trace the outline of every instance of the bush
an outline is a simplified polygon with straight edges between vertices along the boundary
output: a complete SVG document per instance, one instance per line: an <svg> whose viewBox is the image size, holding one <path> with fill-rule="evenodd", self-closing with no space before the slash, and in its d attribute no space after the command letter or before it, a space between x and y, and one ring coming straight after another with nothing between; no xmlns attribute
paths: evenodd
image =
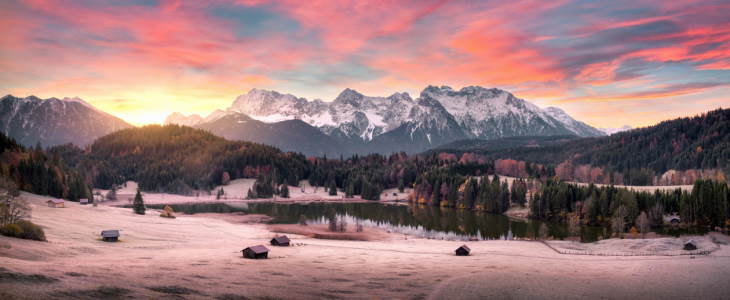
<svg viewBox="0 0 730 300"><path fill-rule="evenodd" d="M23 230L19 227L17 225L11 224L7 224L0 229L0 233L3 235L16 238L21 238L23 234Z"/></svg>
<svg viewBox="0 0 730 300"><path fill-rule="evenodd" d="M41 241L46 241L46 237L43 229L39 226L29 221L22 220L15 223L19 228L23 230L23 234L22 234L21 238L26 239Z"/></svg>

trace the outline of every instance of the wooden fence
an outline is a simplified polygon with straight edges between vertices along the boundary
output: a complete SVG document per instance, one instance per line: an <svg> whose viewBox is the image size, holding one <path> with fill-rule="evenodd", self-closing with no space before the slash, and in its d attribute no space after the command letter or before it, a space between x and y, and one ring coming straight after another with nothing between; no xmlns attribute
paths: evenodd
<svg viewBox="0 0 730 300"><path fill-rule="evenodd" d="M651 252L642 251L638 252L617 252L587 251L565 250L556 249L547 243L543 243L555 251L560 254L577 255L584 255L607 256L670 256L693 255L709 255L710 253L719 249L719 245L715 245L712 249L707 250L687 251L673 251Z"/></svg>

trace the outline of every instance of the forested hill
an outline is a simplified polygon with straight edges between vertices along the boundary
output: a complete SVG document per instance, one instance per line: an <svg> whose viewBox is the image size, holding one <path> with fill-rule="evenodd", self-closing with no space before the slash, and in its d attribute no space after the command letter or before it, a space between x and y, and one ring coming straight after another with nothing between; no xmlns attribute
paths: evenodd
<svg viewBox="0 0 730 300"><path fill-rule="evenodd" d="M493 151L484 151L477 149L460 150L456 152L473 152L488 159L509 159L532 162L540 164L559 164L571 159L574 166L589 164L595 167L613 167L614 171L623 172L624 170L645 168L661 174L669 170L707 169L720 168L727 170L730 165L730 109L717 109L701 115L665 121L656 125L614 134L608 137L588 138L571 141L560 145L535 148L526 147Z"/></svg>
<svg viewBox="0 0 730 300"><path fill-rule="evenodd" d="M308 176L312 166L302 154L285 153L274 147L242 141L230 141L214 135L207 131L174 125L150 125L139 128L124 129L99 138L81 155L79 148L59 150L65 162L86 176L95 188L109 189L112 184L119 184L123 179L137 181L141 190L188 194L192 189L207 190L221 184L223 172L228 172L231 178L254 177L263 169L278 169L279 175L293 182Z"/></svg>

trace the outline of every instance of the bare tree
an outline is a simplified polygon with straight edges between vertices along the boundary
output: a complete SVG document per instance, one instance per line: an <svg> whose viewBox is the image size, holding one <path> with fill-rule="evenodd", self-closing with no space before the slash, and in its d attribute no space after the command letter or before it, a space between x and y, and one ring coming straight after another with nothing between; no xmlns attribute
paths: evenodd
<svg viewBox="0 0 730 300"><path fill-rule="evenodd" d="M665 208L663 204L657 204L651 208L648 213L647 216L649 220L651 228L652 227L659 227L663 225L664 221L663 222L663 217L665 212Z"/></svg>
<svg viewBox="0 0 730 300"><path fill-rule="evenodd" d="M12 180L6 177L0 177L0 224L4 226L4 225L16 223L18 221L30 217L31 208L28 202L20 198L20 191L16 183Z"/></svg>
<svg viewBox="0 0 730 300"><path fill-rule="evenodd" d="M341 233L345 232L346 231L347 223L346 218L343 216L341 216L339 222L339 228Z"/></svg>
<svg viewBox="0 0 730 300"><path fill-rule="evenodd" d="M568 222L568 229L569 235L573 238L579 235L581 230L580 225L580 220L578 215L574 213L570 214Z"/></svg>
<svg viewBox="0 0 730 300"><path fill-rule="evenodd" d="M108 193L106 194L106 198L109 200L117 200L117 196L116 198L117 193L116 193L117 188L116 184L112 184L112 186Z"/></svg>
<svg viewBox="0 0 730 300"><path fill-rule="evenodd" d="M337 230L337 225L338 219L336 215L332 215L329 220L329 222L328 229L333 232L336 232Z"/></svg>
<svg viewBox="0 0 730 300"><path fill-rule="evenodd" d="M3 226L9 224L13 224L19 221L30 217L31 208L28 202L20 198L14 198L11 200L0 203L0 222Z"/></svg>
<svg viewBox="0 0 730 300"><path fill-rule="evenodd" d="M645 234L650 230L650 221L645 212L642 212L636 221L636 225L641 233L642 234L642 238L644 238Z"/></svg>
<svg viewBox="0 0 730 300"><path fill-rule="evenodd" d="M628 211L626 207L622 205L615 211L612 220L612 230L616 233L617 237L623 237L623 232L626 226L626 219L628 215Z"/></svg>
<svg viewBox="0 0 730 300"><path fill-rule="evenodd" d="M549 233L549 231L547 227L546 223L543 222L540 227L539 230L539 234L540 238L544 241L547 237Z"/></svg>

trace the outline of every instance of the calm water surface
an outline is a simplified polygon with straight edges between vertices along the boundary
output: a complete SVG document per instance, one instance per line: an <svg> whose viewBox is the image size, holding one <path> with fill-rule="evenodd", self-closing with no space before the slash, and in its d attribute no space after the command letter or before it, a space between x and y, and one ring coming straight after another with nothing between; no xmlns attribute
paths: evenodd
<svg viewBox="0 0 730 300"><path fill-rule="evenodd" d="M557 239L568 237L567 227L564 223L536 220L524 220L507 217L506 215L414 204L370 203L333 203L321 202L299 203L235 203L227 203L170 205L173 211L187 214L204 213L223 213L242 212L246 214L262 214L273 218L268 224L297 224L301 215L306 215L310 224L327 224L331 214L345 217L350 228L354 231L354 225L358 222L364 226L381 228L395 232L429 238L459 240L477 239L482 240L523 238L536 236L542 223L546 223L550 235ZM595 226L583 226L581 232L581 241L586 242L594 242L600 236L611 236L610 228ZM675 236L683 234L706 234L709 230L698 228L680 229L659 228L652 230L660 234ZM149 208L162 209L165 205L148 205Z"/></svg>

